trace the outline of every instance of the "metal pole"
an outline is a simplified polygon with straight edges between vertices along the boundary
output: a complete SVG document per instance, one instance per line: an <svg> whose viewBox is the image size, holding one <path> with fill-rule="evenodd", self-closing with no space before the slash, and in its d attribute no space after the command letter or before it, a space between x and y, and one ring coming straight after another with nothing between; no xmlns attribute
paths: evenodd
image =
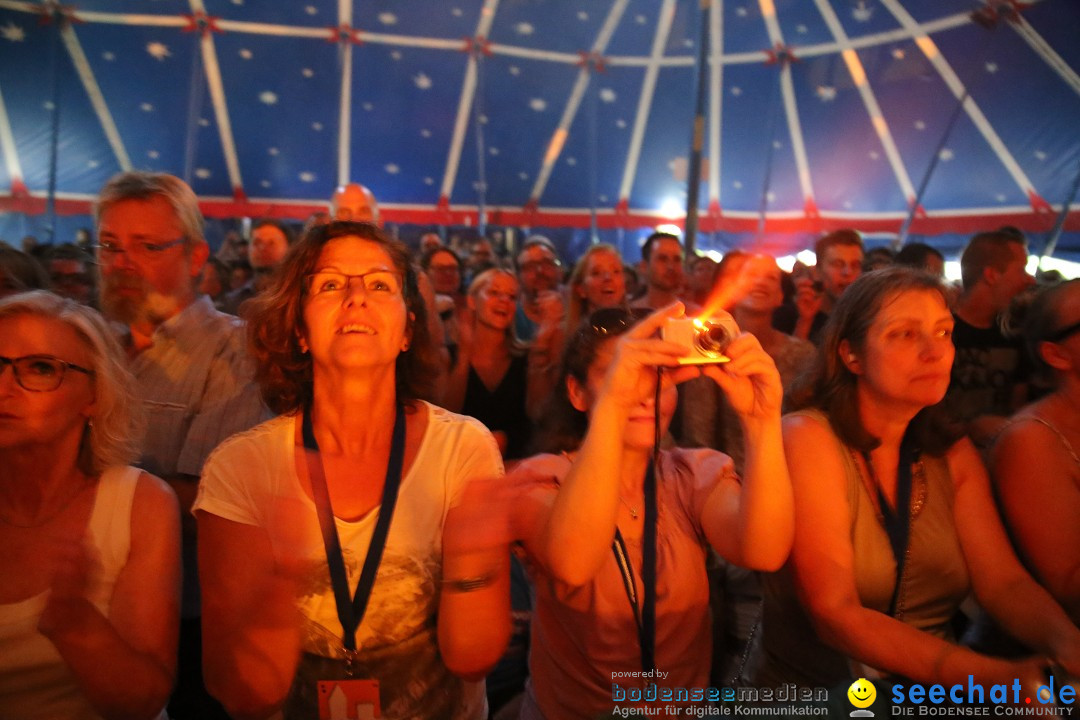
<svg viewBox="0 0 1080 720"><path fill-rule="evenodd" d="M56 214L55 201L57 185L58 163L58 149L60 118L60 44L61 24L64 20L58 11L53 9L53 19L55 23L55 31L52 36L50 49L52 70L51 115L51 132L49 152L49 169L47 191L47 222L46 231L49 237L49 244L55 243L56 235Z"/></svg>
<svg viewBox="0 0 1080 720"><path fill-rule="evenodd" d="M685 249L688 256L695 252L698 221L698 209L703 146L704 140L707 75L706 69L709 39L709 0L700 0L700 25L698 55L695 67L696 102L693 122L690 154L687 173L688 188L684 240Z"/></svg>
<svg viewBox="0 0 1080 720"><path fill-rule="evenodd" d="M184 156L183 179L188 185L192 184L198 138L198 118L201 113L204 83L203 79L201 49L201 34L197 34L194 46L189 87L189 96Z"/></svg>
<svg viewBox="0 0 1080 720"><path fill-rule="evenodd" d="M473 100L473 121L475 133L477 154L477 206L478 210L477 227L478 236L482 239L486 233L486 191L485 144L481 119L483 115L483 56L481 52L475 50L477 77L476 93Z"/></svg>
<svg viewBox="0 0 1080 720"><path fill-rule="evenodd" d="M589 170L590 192L590 244L599 244L597 207L598 203L598 86L590 74L589 121Z"/></svg>

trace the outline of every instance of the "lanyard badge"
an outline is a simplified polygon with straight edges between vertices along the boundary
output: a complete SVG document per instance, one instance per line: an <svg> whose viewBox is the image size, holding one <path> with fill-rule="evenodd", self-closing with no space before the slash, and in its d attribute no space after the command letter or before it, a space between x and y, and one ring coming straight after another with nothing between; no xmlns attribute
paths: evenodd
<svg viewBox="0 0 1080 720"><path fill-rule="evenodd" d="M303 414L302 434L313 497L325 549L338 618L342 625L345 680L318 682L319 718L347 717L336 713L342 708L368 706L373 717L380 717L377 681L354 679L359 669L358 657L361 649L356 641L356 633L365 613L385 546L400 486L404 459L405 422L403 405L399 402L396 409L390 454L377 521L354 595L350 596L346 571L318 445L314 435L310 409Z"/></svg>

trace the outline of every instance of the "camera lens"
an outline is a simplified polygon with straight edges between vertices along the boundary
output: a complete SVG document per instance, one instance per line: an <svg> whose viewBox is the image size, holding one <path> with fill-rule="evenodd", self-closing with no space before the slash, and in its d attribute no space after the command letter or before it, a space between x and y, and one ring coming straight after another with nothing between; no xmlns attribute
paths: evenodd
<svg viewBox="0 0 1080 720"><path fill-rule="evenodd" d="M696 344L699 350L705 354L711 356L717 356L722 355L731 341L731 337L727 328L721 325L709 322L703 329L699 330L696 336Z"/></svg>

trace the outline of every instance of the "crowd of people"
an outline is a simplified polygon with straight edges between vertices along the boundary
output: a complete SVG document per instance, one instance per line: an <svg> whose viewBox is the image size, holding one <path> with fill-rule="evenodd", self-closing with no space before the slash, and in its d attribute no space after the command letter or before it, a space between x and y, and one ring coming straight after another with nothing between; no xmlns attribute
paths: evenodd
<svg viewBox="0 0 1080 720"><path fill-rule="evenodd" d="M0 247L0 571L0 718L318 718L360 706L384 718L597 718L627 705L618 693L653 682L660 706L683 690L738 686L846 689L855 678L933 684L1037 685L1080 675L1080 280L1038 284L1028 275L1026 239L1013 227L978 233L961 254L961 287L945 286L941 253L923 244L868 254L857 230L835 230L816 241L816 265L784 273L771 256L735 250L719 261L687 255L678 236L656 231L644 242L639 263L606 244L593 245L570 265L543 235L528 236L507 256L485 239L464 247L428 233L411 248L382 230L374 195L360 185L346 186L298 232L280 220L256 220L247 239L233 233L212 256L196 199L188 185L169 175L128 171L111 179L97 197L93 236L34 255Z"/></svg>

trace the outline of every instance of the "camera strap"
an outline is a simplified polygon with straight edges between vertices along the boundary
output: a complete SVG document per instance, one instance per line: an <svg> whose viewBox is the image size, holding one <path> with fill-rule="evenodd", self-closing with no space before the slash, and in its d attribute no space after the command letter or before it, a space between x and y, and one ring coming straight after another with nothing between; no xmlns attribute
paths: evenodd
<svg viewBox="0 0 1080 720"><path fill-rule="evenodd" d="M312 492L325 548L338 617L343 629L343 642L346 659L346 673L352 676L359 650L356 641L356 632L364 616L385 547L401 481L405 444L405 421L403 404L397 402L391 448L377 520L355 593L350 599L347 575L318 445L314 434L310 408L303 413L302 434Z"/></svg>
<svg viewBox="0 0 1080 720"><path fill-rule="evenodd" d="M650 460L645 477L645 500L642 577L643 597L639 598L632 565L623 537L616 527L612 549L623 579L624 587L634 615L639 637L642 670L646 672L655 670L655 628L657 504L654 464Z"/></svg>

